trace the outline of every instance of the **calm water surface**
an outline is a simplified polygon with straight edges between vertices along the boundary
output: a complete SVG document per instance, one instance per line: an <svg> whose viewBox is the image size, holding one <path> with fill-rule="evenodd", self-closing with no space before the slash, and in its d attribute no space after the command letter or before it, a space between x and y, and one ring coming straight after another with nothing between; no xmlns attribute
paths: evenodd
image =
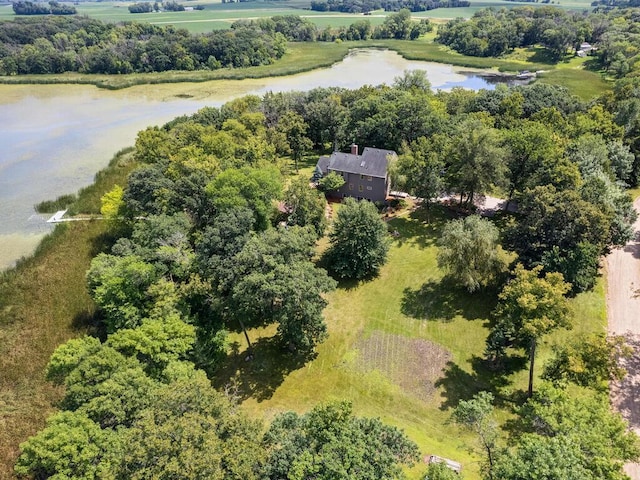
<svg viewBox="0 0 640 480"><path fill-rule="evenodd" d="M394 52L378 50L357 50L333 67L291 76L256 80L212 82L174 86L147 86L112 92L87 86L0 86L0 269L11 266L20 257L31 253L43 235L52 229L45 219L34 211L33 204L67 193L72 193L92 182L94 174L106 165L116 151L133 144L138 131L150 125L160 125L179 115L192 113L205 106L218 106L231 99L249 93L262 94L268 91L308 90L318 87L336 86L354 89L366 84L389 84L405 70L421 69L426 71L434 89L447 90L457 86L473 89L494 88L488 81L476 74L461 72L452 66L426 62L407 61Z"/></svg>

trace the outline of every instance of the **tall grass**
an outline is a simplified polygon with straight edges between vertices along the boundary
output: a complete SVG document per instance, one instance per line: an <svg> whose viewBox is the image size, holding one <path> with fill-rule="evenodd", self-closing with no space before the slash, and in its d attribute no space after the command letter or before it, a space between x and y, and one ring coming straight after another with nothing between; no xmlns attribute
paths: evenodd
<svg viewBox="0 0 640 480"><path fill-rule="evenodd" d="M85 275L91 259L111 243L107 222L91 221L58 225L53 232L44 239L32 257L19 261L16 267L0 275L0 419L0 479L12 478L13 465L19 452L19 443L43 428L46 419L60 399L62 392L44 379L44 369L53 350L68 339L84 334L91 329L95 307L86 290ZM118 183L123 184L126 174L134 167L128 150L118 154L107 169L96 176L96 184L81 191L74 206L78 211L94 213L99 210L99 197Z"/></svg>

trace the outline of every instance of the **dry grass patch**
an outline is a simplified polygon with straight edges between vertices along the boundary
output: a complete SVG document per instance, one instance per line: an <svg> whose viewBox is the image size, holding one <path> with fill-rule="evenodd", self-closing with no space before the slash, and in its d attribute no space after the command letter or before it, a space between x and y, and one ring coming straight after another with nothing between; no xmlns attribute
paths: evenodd
<svg viewBox="0 0 640 480"><path fill-rule="evenodd" d="M378 331L374 331L369 337L360 339L355 346L358 352L355 362L355 367L366 372L378 370L399 386L407 393L422 400L426 400L436 392L436 381L441 378L446 365L452 358L451 353L442 346L428 340L407 337Z"/></svg>

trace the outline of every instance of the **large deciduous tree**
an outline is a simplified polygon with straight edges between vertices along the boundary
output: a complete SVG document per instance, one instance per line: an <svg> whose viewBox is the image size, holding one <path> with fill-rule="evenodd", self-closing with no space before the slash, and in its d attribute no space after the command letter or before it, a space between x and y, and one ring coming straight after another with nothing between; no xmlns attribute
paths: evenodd
<svg viewBox="0 0 640 480"><path fill-rule="evenodd" d="M448 222L444 228L439 242L438 263L439 267L444 269L450 277L466 288L469 292L473 292L491 283L506 268L506 262L501 256L498 242L499 236L499 231L491 222L476 215Z"/></svg>
<svg viewBox="0 0 640 480"><path fill-rule="evenodd" d="M427 210L444 190L444 171L445 163L442 152L446 150L448 139L443 135L438 134L429 138L421 137L403 148L403 152L400 156L397 163L397 172L401 183L407 191L424 200Z"/></svg>
<svg viewBox="0 0 640 480"><path fill-rule="evenodd" d="M291 412L277 416L263 439L268 453L264 469L264 478L274 480L285 478L306 479L314 478L320 479L367 480L403 478L401 466L414 464L418 457L417 446L396 428L385 425L377 419L353 417L350 403L340 402L316 407L304 416Z"/></svg>
<svg viewBox="0 0 640 480"><path fill-rule="evenodd" d="M347 198L338 211L330 236L331 246L327 254L331 270L340 278L362 279L375 275L386 261L389 246L388 229L380 217L375 206L371 202L365 201L359 202L351 198Z"/></svg>
<svg viewBox="0 0 640 480"><path fill-rule="evenodd" d="M543 378L552 382L557 386L569 382L607 392L609 385L609 381L622 379L627 373L626 369L620 365L621 360L630 358L633 352L623 336L617 336L607 337L601 334L592 334L588 336L582 336L565 344L553 346L554 355L544 366Z"/></svg>
<svg viewBox="0 0 640 480"><path fill-rule="evenodd" d="M507 167L506 163L507 151L503 145L503 140L499 131L486 125L478 118L470 118L460 124L450 148L448 158L447 174L449 187L460 194L460 203L473 204L475 196L486 194L494 188L505 184Z"/></svg>
<svg viewBox="0 0 640 480"><path fill-rule="evenodd" d="M495 470L495 477L506 480L537 480L542 478L556 480L619 480L627 477L622 470L624 462L635 461L640 453L637 435L632 432L619 414L611 411L607 395L600 394L582 395L572 395L563 390L544 385L519 411L519 430L527 432L515 439L514 446L501 456Z"/></svg>
<svg viewBox="0 0 640 480"><path fill-rule="evenodd" d="M326 227L326 218L325 214L326 204L326 199L314 188L310 187L309 182L303 178L299 178L290 184L285 193L284 203L288 213L287 222L288 225L313 226L318 236L322 236Z"/></svg>

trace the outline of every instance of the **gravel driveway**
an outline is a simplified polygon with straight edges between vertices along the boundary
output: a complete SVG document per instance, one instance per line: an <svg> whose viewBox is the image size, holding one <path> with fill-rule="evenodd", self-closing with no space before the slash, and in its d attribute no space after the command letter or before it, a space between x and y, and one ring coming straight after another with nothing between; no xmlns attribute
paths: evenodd
<svg viewBox="0 0 640 480"><path fill-rule="evenodd" d="M640 218L635 224L635 238L624 247L615 250L605 258L605 265L607 277L607 311L609 334L626 335L628 340L634 351L634 356L624 363L629 375L621 382L611 386L611 399L614 406L629 422L631 427L640 435L640 253ZM640 480L640 463L625 465L625 472L634 480ZM635 210L640 212L640 197L634 203Z"/></svg>

